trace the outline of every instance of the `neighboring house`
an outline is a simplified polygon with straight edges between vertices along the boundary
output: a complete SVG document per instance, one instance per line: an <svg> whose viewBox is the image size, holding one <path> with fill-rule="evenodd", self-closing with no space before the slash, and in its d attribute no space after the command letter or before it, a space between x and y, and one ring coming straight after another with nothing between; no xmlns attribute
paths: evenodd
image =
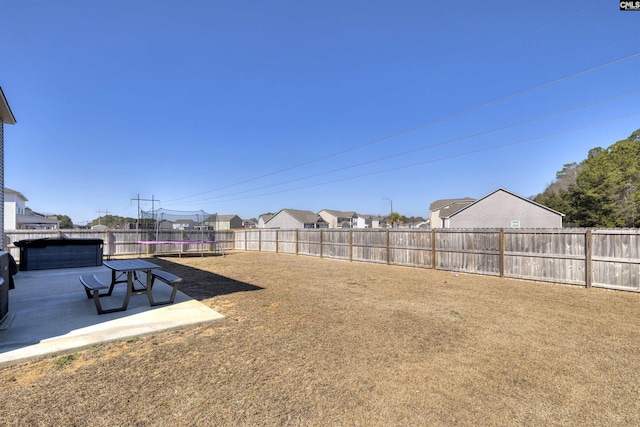
<svg viewBox="0 0 640 427"><path fill-rule="evenodd" d="M241 218L237 215L211 215L206 221L205 219L205 224L210 227L214 230L222 230L243 228L243 222Z"/></svg>
<svg viewBox="0 0 640 427"><path fill-rule="evenodd" d="M430 204L430 209L431 213L428 220L430 224L431 228L446 228L444 218L449 218L454 213L468 206L476 200L465 196L465 198L458 199L448 199L438 200Z"/></svg>
<svg viewBox="0 0 640 427"><path fill-rule="evenodd" d="M0 202L0 217L4 218L4 140L4 124L16 124L16 120L12 112L7 100L1 87L0 88L0 187L3 191L0 195L2 199ZM4 220L0 224L3 228L0 231L0 240L2 243L0 249L5 249ZM5 304L0 291L0 322L4 316L2 312ZM8 283L8 278L4 274L0 273L0 277L5 278L5 283ZM4 289L1 284L0 289Z"/></svg>
<svg viewBox="0 0 640 427"><path fill-rule="evenodd" d="M384 217L365 214L356 214L356 217L354 221L354 228L381 228L386 227L386 221Z"/></svg>
<svg viewBox="0 0 640 427"><path fill-rule="evenodd" d="M23 230L28 229L55 230L59 228L59 220L54 216L46 216L33 211L26 206L27 199L22 193L8 188L4 188L4 201L3 205L4 211L4 230Z"/></svg>
<svg viewBox="0 0 640 427"><path fill-rule="evenodd" d="M0 324L7 318L9 308L8 299L9 287L13 288L12 276L8 267L9 262L9 255L2 251L8 250L7 246L8 242L6 238L4 222L5 215L4 208L5 203L4 194L5 194L4 181L4 124L15 124L16 120L5 97L1 87L0 88L0 190L0 217L2 220L0 223L0 264L6 266L0 270L0 277L2 280L0 283Z"/></svg>
<svg viewBox="0 0 640 427"><path fill-rule="evenodd" d="M158 230L173 230L174 228L174 222L164 219L162 219L157 222L156 226Z"/></svg>
<svg viewBox="0 0 640 427"><path fill-rule="evenodd" d="M180 220L176 220L173 224L173 229L176 230L193 230L195 227L195 223L193 220L189 219L178 219Z"/></svg>
<svg viewBox="0 0 640 427"><path fill-rule="evenodd" d="M318 213L327 223L329 228L356 228L356 223L357 215L354 211L346 212L334 210L326 210L322 210Z"/></svg>
<svg viewBox="0 0 640 427"><path fill-rule="evenodd" d="M387 228L388 226L387 220L386 217L380 216L373 216L371 219L371 228Z"/></svg>
<svg viewBox="0 0 640 427"><path fill-rule="evenodd" d="M306 228L328 228L328 224L321 216L310 211L289 209L282 209L265 222L265 228L293 229Z"/></svg>
<svg viewBox="0 0 640 427"><path fill-rule="evenodd" d="M268 220L272 217L273 217L273 214L261 214L258 219L258 223L257 227L260 228L265 228L265 225Z"/></svg>
<svg viewBox="0 0 640 427"><path fill-rule="evenodd" d="M440 218L444 228L561 228L563 214L503 188L498 189L460 209L444 214L440 209Z"/></svg>
<svg viewBox="0 0 640 427"><path fill-rule="evenodd" d="M351 211L346 212L333 210L323 210L318 213L328 224L328 228L352 228L356 229L373 228L380 228L385 226L386 224L384 217L375 216L367 214L361 214Z"/></svg>

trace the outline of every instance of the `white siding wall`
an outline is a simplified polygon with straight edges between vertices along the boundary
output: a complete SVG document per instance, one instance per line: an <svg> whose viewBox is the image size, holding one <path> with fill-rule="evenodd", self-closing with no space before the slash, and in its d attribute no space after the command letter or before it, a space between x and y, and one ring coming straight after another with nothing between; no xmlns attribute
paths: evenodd
<svg viewBox="0 0 640 427"><path fill-rule="evenodd" d="M303 228L304 225L287 213L285 212L279 212L267 222L265 224L266 228L294 229Z"/></svg>
<svg viewBox="0 0 640 427"><path fill-rule="evenodd" d="M17 230L16 217L16 203L12 202L4 202L4 230Z"/></svg>
<svg viewBox="0 0 640 427"><path fill-rule="evenodd" d="M355 228L362 229L371 227L366 223L366 219L362 217L357 217L356 219Z"/></svg>
<svg viewBox="0 0 640 427"><path fill-rule="evenodd" d="M430 218L431 228L442 228L443 226L442 221L439 214L440 214L440 210L438 210L431 213ZM445 223L445 227L447 226Z"/></svg>
<svg viewBox="0 0 640 427"><path fill-rule="evenodd" d="M319 215L328 223L328 227L331 228L337 228L337 217L323 210L319 212Z"/></svg>
<svg viewBox="0 0 640 427"><path fill-rule="evenodd" d="M519 228L562 228L562 216L526 200L503 191L497 192L479 201L451 217L448 222L449 228L511 228L513 222L519 222Z"/></svg>

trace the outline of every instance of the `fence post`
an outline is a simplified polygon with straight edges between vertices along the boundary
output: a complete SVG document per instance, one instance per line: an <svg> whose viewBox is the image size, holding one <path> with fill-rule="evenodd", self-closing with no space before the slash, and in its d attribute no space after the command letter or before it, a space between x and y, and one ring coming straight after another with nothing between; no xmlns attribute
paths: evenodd
<svg viewBox="0 0 640 427"><path fill-rule="evenodd" d="M115 255L115 250L113 254L112 252L112 246L113 244L112 239L112 235L109 231L105 231L105 232L106 240L105 238L106 244L106 248L108 248L108 254L104 254L107 255L111 256ZM103 248L104 250L104 245Z"/></svg>
<svg viewBox="0 0 640 427"><path fill-rule="evenodd" d="M505 266L505 243L504 236L505 238L504 228L501 228L499 234L499 277L504 277L505 273L504 274Z"/></svg>
<svg viewBox="0 0 640 427"><path fill-rule="evenodd" d="M353 260L353 230L351 229L349 229L349 261L352 262Z"/></svg>
<svg viewBox="0 0 640 427"><path fill-rule="evenodd" d="M299 253L299 229L296 229L295 238L295 254L298 255Z"/></svg>
<svg viewBox="0 0 640 427"><path fill-rule="evenodd" d="M585 232L585 288L592 288L592 230L588 228Z"/></svg>
<svg viewBox="0 0 640 427"><path fill-rule="evenodd" d="M320 233L319 239L320 243L320 249L319 254L320 252L320 258L323 258L323 229L319 229Z"/></svg>
<svg viewBox="0 0 640 427"><path fill-rule="evenodd" d="M388 266L390 263L390 231L388 228L386 231L386 262Z"/></svg>
<svg viewBox="0 0 640 427"><path fill-rule="evenodd" d="M279 230L276 230L275 243L275 252L277 253L279 252L278 248L279 236Z"/></svg>
<svg viewBox="0 0 640 427"><path fill-rule="evenodd" d="M432 229L431 234L432 234L431 243L431 251L432 269L436 269L437 262L436 261L436 233L435 229Z"/></svg>
<svg viewBox="0 0 640 427"><path fill-rule="evenodd" d="M151 253L152 255L154 245L150 244L149 245L145 245L146 247L147 256L151 256ZM149 241L154 240L150 237L150 233L152 233L148 230L146 231L147 235L147 239L145 240Z"/></svg>

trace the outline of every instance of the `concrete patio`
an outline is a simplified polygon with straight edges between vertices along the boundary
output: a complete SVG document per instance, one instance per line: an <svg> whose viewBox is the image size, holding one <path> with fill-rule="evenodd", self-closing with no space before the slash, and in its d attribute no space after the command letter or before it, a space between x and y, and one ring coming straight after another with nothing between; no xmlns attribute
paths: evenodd
<svg viewBox="0 0 640 427"><path fill-rule="evenodd" d="M88 298L79 280L79 275L96 274L105 284L111 281L111 271L104 266L92 267L46 270L20 271L15 277L15 289L9 291L9 313L0 325L0 366L67 352L106 342L125 339L161 331L169 330L221 319L223 316L201 303L178 291L174 304L151 307L146 295L133 295L126 311L98 315L93 300ZM116 285L112 296L101 298L104 308L121 305L125 295L126 285ZM172 288L158 281L153 288L154 295L159 299L170 295Z"/></svg>

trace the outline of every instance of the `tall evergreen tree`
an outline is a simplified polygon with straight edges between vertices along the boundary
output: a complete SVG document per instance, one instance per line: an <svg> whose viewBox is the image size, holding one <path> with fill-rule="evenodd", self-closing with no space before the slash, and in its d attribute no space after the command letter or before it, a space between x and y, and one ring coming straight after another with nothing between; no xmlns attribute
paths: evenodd
<svg viewBox="0 0 640 427"><path fill-rule="evenodd" d="M640 227L640 164L640 128L626 139L619 141L605 149L598 147L589 150L587 159L579 164L573 163L564 165L563 169L557 173L555 181L547 187L544 192L535 197L535 201L565 214L565 224L587 227Z"/></svg>

